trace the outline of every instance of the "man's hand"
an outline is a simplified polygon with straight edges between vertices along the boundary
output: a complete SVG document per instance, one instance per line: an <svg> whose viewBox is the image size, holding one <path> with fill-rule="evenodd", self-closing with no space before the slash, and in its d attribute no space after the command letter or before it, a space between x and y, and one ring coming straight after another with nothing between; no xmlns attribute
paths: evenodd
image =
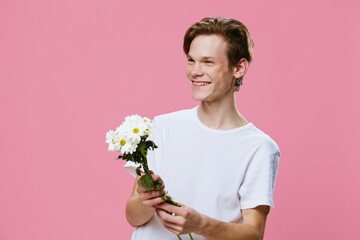
<svg viewBox="0 0 360 240"><path fill-rule="evenodd" d="M177 235L185 234L190 233L197 233L201 226L202 222L202 214L191 208L181 204L181 208L167 203L163 203L156 206L156 213L158 217L166 229L172 232ZM173 213L172 215L167 212Z"/></svg>
<svg viewBox="0 0 360 240"><path fill-rule="evenodd" d="M163 203L165 200L160 197L163 193L164 195L164 190L165 186L163 181L160 176L154 174L153 171L150 171L153 179L155 181L157 180L162 183L162 191L160 192L157 190L155 190L153 189L148 192L147 193L146 188L142 187L141 184L141 179L140 177L137 181L137 188L136 190L143 205L150 207L154 207L155 209L155 205ZM141 177L142 176L145 175L142 171Z"/></svg>
<svg viewBox="0 0 360 240"><path fill-rule="evenodd" d="M155 211L155 205L159 204L164 202L165 200L160 197L164 191L160 192L153 189L148 193L145 188L141 186L140 179L142 178L138 175L134 183L133 191L131 196L127 202L126 207L126 216L127 220L131 226L136 227L140 226L146 223L151 220L154 215ZM154 180L159 180L162 184L163 190L165 186L161 178L157 175L150 171ZM144 173L141 174L144 175Z"/></svg>
<svg viewBox="0 0 360 240"><path fill-rule="evenodd" d="M267 215L269 211L269 206L261 205L251 209L242 209L243 223L233 223L223 222L209 217L203 214L201 214L195 210L182 204L180 208L166 203L156 205L156 214L166 229L177 235L192 233L200 235L210 240L216 240L220 239L225 240L245 239L252 240L263 240L265 225ZM166 212L175 213L172 215Z"/></svg>

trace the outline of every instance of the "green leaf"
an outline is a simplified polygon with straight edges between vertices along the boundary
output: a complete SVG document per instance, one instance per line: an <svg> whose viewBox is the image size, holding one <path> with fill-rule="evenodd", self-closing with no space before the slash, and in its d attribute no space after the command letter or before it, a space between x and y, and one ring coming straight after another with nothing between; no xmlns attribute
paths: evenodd
<svg viewBox="0 0 360 240"><path fill-rule="evenodd" d="M154 189L160 192L162 192L162 183L160 181L156 180L155 182L154 180Z"/></svg>
<svg viewBox="0 0 360 240"><path fill-rule="evenodd" d="M136 168L136 174L139 176L141 176L141 170L140 172L141 166L140 166Z"/></svg>
<svg viewBox="0 0 360 240"><path fill-rule="evenodd" d="M162 184L160 182L157 186L157 189L160 193L162 190Z"/></svg>
<svg viewBox="0 0 360 240"><path fill-rule="evenodd" d="M160 197L165 200L166 203L179 207L181 207L178 203L172 200L172 197L167 194L169 192L166 192Z"/></svg>
<svg viewBox="0 0 360 240"><path fill-rule="evenodd" d="M159 147L152 141L150 140L148 141L146 141L147 150L148 149L153 150Z"/></svg>
<svg viewBox="0 0 360 240"><path fill-rule="evenodd" d="M146 173L146 174L141 177L141 186L147 189L146 190L148 193L154 185L153 180L151 174Z"/></svg>
<svg viewBox="0 0 360 240"><path fill-rule="evenodd" d="M147 151L147 146L145 142L144 141L140 141L140 143L138 145L137 149L141 154L145 155Z"/></svg>

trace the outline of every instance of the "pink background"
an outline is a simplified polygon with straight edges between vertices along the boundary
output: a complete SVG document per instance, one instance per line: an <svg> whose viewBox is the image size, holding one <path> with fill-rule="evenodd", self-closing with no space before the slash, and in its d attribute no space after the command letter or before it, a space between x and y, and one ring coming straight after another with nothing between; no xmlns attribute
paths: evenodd
<svg viewBox="0 0 360 240"><path fill-rule="evenodd" d="M129 239L133 229L126 221L124 213L126 202L131 193L134 179L122 167L125 162L113 160L116 154L107 152L105 133L119 125L125 116L136 113L152 118L156 115L195 106L185 74L186 59L182 51L182 37L188 26L206 16L220 16L237 18L248 26L255 42L255 58L237 98L239 110L246 118L272 137L278 144L282 153L275 192L275 208L268 217L265 239L271 240L334 239L356 239L360 210L359 175L360 100L359 96L360 84L360 5L358 0L280 1L148 1L136 2L107 0L11 1L1 0L0 5L0 97L1 101L0 220L0 240Z"/></svg>

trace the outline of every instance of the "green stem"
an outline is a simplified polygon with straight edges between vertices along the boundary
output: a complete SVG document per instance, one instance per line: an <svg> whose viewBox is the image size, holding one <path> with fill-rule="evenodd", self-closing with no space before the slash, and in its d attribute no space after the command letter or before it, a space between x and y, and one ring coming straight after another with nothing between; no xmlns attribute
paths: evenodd
<svg viewBox="0 0 360 240"><path fill-rule="evenodd" d="M147 158L148 157L144 156L143 155L144 159L142 163L144 171L146 174L151 174L147 164Z"/></svg>
<svg viewBox="0 0 360 240"><path fill-rule="evenodd" d="M193 238L191 234L192 233L189 233L190 239L193 240ZM182 240L180 236L178 235L177 234L178 239Z"/></svg>

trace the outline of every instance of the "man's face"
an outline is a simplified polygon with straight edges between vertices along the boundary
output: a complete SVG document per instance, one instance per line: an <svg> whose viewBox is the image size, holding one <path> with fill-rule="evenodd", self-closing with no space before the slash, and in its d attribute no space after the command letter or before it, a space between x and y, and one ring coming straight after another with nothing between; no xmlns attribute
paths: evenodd
<svg viewBox="0 0 360 240"><path fill-rule="evenodd" d="M200 35L195 37L191 43L188 55L188 63L186 69L187 78L189 79L192 89L192 96L194 100L203 101L219 101L233 93L234 95L234 83L235 79L234 76L235 68L230 70L229 67L229 63L227 55L227 42L221 37L217 35Z"/></svg>

